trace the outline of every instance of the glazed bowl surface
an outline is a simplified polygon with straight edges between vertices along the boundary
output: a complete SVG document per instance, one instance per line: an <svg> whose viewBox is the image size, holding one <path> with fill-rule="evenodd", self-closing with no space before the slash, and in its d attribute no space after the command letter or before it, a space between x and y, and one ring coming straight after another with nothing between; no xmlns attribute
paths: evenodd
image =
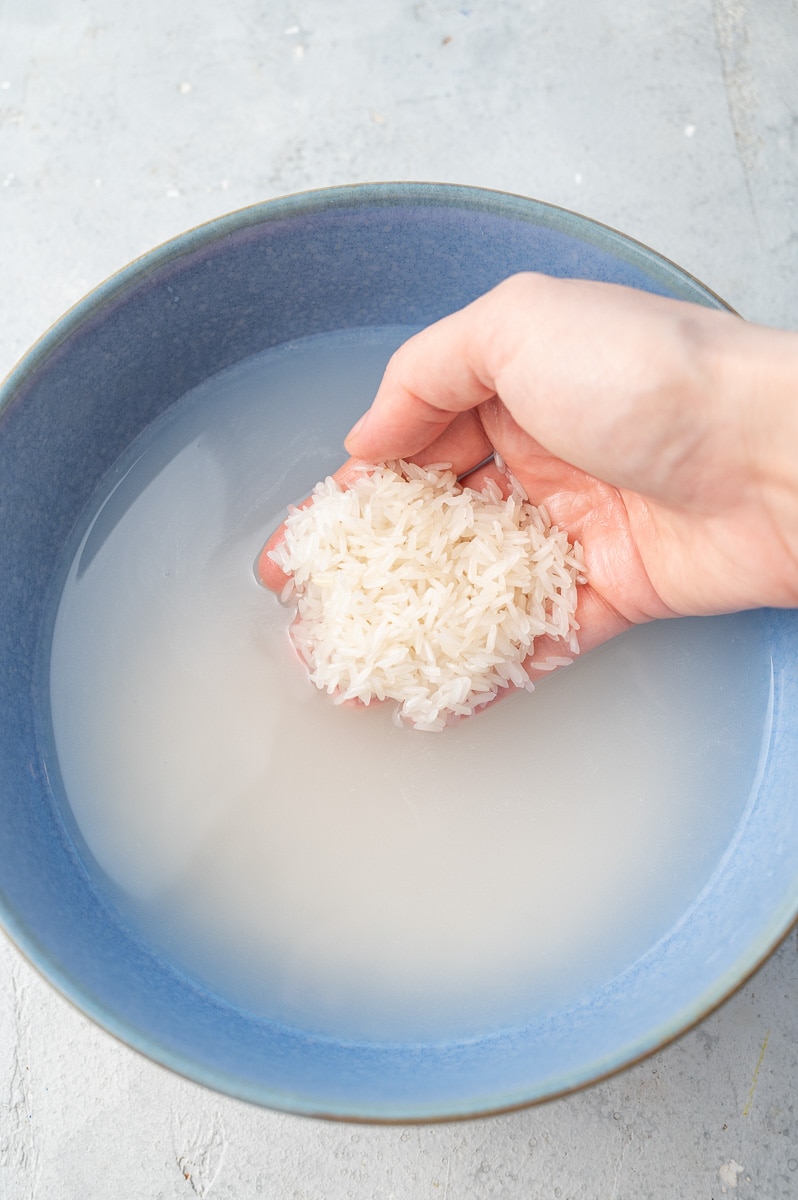
<svg viewBox="0 0 798 1200"><path fill-rule="evenodd" d="M792 611L763 611L749 616L770 670L770 691L755 715L768 731L756 780L737 830L709 881L665 936L611 981L527 1023L493 1029L476 1038L403 1043L332 1037L257 1016L200 986L150 945L122 916L74 827L51 756L47 662L55 603L53 578L96 487L142 432L198 385L272 347L335 330L426 325L472 300L507 276L523 269L614 282L712 307L725 305L691 276L639 243L578 215L521 197L448 185L374 184L307 193L254 206L189 231L123 269L64 316L29 352L2 386L0 416L0 919L17 946L51 983L106 1030L163 1065L229 1095L292 1112L365 1120L434 1120L495 1112L545 1099L588 1084L649 1054L703 1018L752 973L789 930L798 910L798 808L793 800L798 768L798 620ZM311 467L320 474L336 467L335 452L357 411L327 411L321 416L324 450Z"/></svg>

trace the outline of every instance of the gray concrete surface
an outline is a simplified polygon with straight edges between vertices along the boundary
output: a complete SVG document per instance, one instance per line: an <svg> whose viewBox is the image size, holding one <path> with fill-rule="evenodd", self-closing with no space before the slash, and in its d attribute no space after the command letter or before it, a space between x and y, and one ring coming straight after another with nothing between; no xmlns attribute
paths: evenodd
<svg viewBox="0 0 798 1200"><path fill-rule="evenodd" d="M795 327L798 316L798 6L793 0L300 0L136 0L0 0L0 376L63 309L129 259L187 227L250 202L304 188L369 179L430 179L482 185L533 195L601 219L647 242L699 276L749 318ZM6 942L0 942L0 1200L200 1197L283 1200L400 1200L484 1198L755 1200L798 1197L798 1126L794 1104L798 1059L798 958L794 934L753 980L719 1012L656 1058L579 1095L514 1115L466 1124L404 1129L331 1125L264 1112L209 1093L152 1065L93 1027L44 984Z"/></svg>

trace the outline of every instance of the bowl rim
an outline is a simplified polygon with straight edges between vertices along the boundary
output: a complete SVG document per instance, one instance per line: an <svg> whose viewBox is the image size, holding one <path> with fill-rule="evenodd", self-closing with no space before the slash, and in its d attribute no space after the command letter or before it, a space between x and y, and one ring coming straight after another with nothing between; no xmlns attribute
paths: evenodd
<svg viewBox="0 0 798 1200"><path fill-rule="evenodd" d="M86 320L99 315L106 306L169 263L248 227L333 209L416 206L479 210L536 223L543 217L566 222L581 237L625 251L625 257L655 265L663 274L691 282L711 306L734 314L733 308L692 274L636 238L573 210L515 193L460 184L405 181L348 184L299 191L248 205L202 222L155 245L109 275L55 319L0 381L0 419L28 379ZM253 1087L224 1072L218 1072L161 1045L157 1039L131 1027L88 993L70 973L51 961L50 953L26 930L0 894L0 923L10 942L40 976L77 1010L122 1044L184 1078L240 1100L295 1115L380 1125L441 1123L487 1117L520 1110L570 1095L610 1078L654 1055L695 1028L748 982L798 925L798 896L793 913L778 915L740 963L741 971L730 968L718 982L650 1035L612 1053L609 1062L595 1063L577 1079L538 1094L443 1112L393 1112L371 1116L346 1103L330 1110L263 1086Z"/></svg>
<svg viewBox="0 0 798 1200"><path fill-rule="evenodd" d="M681 1021L672 1019L656 1040L579 1081L531 1097L449 1112L436 1112L418 1115L409 1111L386 1115L365 1114L355 1107L335 1110L304 1103L297 1096L287 1103L285 1093L271 1093L263 1087L244 1087L231 1075L198 1068L196 1062L156 1044L154 1039L129 1033L127 1026L102 1005L85 999L79 986L58 967L50 973L17 938L2 919L0 928L8 941L40 979L51 988L81 1017L89 1020L120 1045L141 1056L155 1066L169 1071L188 1082L217 1092L231 1099L292 1116L338 1123L388 1127L450 1124L491 1118L523 1111L574 1095L607 1081L646 1061L688 1035L722 1007L752 979L798 928L797 913L738 979L705 1003L697 1002L692 1013ZM41 960L49 957L42 951Z"/></svg>
<svg viewBox="0 0 798 1200"><path fill-rule="evenodd" d="M733 307L703 281L642 241L610 225L572 209L518 193L463 184L416 181L379 181L344 184L303 190L252 203L201 222L152 246L109 274L55 318L0 379L0 415L10 395L31 374L43 356L56 350L85 318L98 311L130 285L138 283L165 264L195 251L200 244L209 243L251 226L335 208L400 207L416 200L420 206L483 209L497 215L497 205L509 216L528 221L532 210L560 216L597 241L607 237L620 248L636 251L639 257L678 277L688 280L719 309L739 315Z"/></svg>

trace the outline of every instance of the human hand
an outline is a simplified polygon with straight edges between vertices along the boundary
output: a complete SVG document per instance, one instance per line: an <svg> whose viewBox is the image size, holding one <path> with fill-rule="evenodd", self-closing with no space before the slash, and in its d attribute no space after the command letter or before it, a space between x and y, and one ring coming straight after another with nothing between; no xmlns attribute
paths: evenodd
<svg viewBox="0 0 798 1200"><path fill-rule="evenodd" d="M463 475L497 449L535 503L545 505L553 522L583 544L588 579L578 610L581 648L588 650L634 624L660 617L729 611L766 604L798 604L798 405L798 337L748 324L733 316L612 285L521 274L409 340L392 357L371 409L350 434L346 446L358 459L375 462L404 457L420 462L447 461ZM280 586L279 574L264 554L260 572L268 586ZM464 481L476 487L493 466L469 474Z"/></svg>

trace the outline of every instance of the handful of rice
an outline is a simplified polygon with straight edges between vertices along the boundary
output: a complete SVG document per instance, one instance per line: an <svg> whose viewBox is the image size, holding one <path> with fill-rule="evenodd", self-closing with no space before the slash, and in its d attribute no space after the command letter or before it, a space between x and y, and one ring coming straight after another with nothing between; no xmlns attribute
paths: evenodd
<svg viewBox="0 0 798 1200"><path fill-rule="evenodd" d="M543 635L563 640L571 653L578 653L576 612L578 583L584 582L581 547L552 525L544 508L533 506L516 480L508 474L510 493L506 499L492 480L480 492L460 485L447 465L424 467L398 462L365 470L344 490L330 477L316 486L309 506L290 510L284 541L269 555L290 579L280 599L296 603L297 615L290 633L316 687L335 696L335 703L392 699L399 703L397 721L425 731L441 731L453 718L471 715L507 687L533 688L524 661L532 654L535 639ZM536 669L551 669L573 660L551 656Z"/></svg>

